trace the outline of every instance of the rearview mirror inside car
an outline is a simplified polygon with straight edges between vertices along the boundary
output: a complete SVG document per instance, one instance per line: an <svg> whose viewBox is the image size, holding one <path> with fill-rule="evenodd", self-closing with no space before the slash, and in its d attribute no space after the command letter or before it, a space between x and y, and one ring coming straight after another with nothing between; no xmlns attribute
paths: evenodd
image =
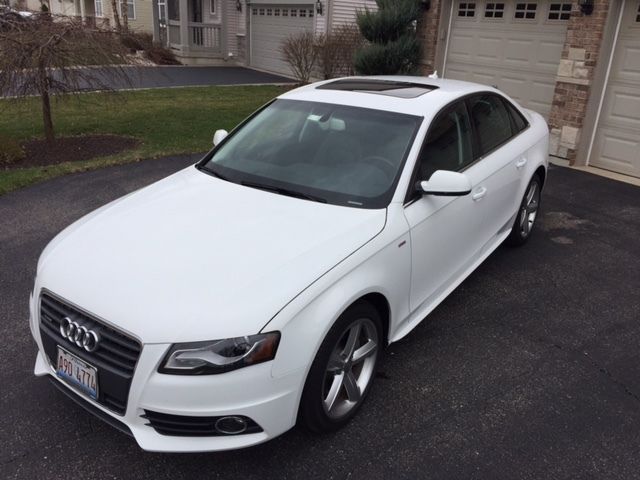
<svg viewBox="0 0 640 480"><path fill-rule="evenodd" d="M419 190L424 194L439 196L463 196L469 194L472 188L471 182L467 176L462 173L443 170L438 170L432 174L428 181L421 181L419 184Z"/></svg>

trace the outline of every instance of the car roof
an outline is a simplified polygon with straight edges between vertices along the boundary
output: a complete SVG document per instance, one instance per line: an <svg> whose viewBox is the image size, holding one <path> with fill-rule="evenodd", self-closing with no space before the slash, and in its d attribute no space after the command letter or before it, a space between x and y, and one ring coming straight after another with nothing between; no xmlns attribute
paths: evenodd
<svg viewBox="0 0 640 480"><path fill-rule="evenodd" d="M473 83L455 80L415 76L358 76L334 79L313 83L290 91L278 97L284 99L301 100L369 108L421 116L431 116L443 107L456 99L475 92L500 92L495 88ZM407 95L387 93L386 89L366 88L367 85L372 86L377 83L391 85L397 83L399 91L403 88L410 88L415 94ZM351 82L359 88L344 87ZM425 91L420 92L421 86ZM331 88L334 83L336 88Z"/></svg>

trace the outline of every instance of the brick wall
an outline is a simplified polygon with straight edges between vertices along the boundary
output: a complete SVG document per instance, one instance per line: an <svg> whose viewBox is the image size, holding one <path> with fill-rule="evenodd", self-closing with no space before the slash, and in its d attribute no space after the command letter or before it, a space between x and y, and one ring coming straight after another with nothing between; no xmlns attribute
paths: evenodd
<svg viewBox="0 0 640 480"><path fill-rule="evenodd" d="M551 154L566 158L573 164L575 160L576 151L582 130L596 65L598 61L603 33L611 0L596 0L591 16L582 14L578 5L574 3L569 21L566 39L560 63L558 67L557 79L549 122L551 130Z"/></svg>
<svg viewBox="0 0 640 480"><path fill-rule="evenodd" d="M430 9L424 11L422 17L418 20L417 31L418 37L422 45L422 58L420 68L421 74L426 75L433 73L434 69L438 36L439 23L441 18L442 0L432 0Z"/></svg>

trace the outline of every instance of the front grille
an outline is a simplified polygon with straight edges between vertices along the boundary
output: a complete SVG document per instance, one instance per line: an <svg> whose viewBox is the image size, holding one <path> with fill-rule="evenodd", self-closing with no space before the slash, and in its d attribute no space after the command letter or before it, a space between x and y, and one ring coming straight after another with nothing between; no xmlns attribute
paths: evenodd
<svg viewBox="0 0 640 480"><path fill-rule="evenodd" d="M213 417L191 416L174 415L145 410L145 414L140 416L148 421L147 425L152 427L160 434L170 436L217 436L228 435L219 431L216 427L217 421L226 417ZM236 418L241 418L246 422L247 428L240 434L258 433L264 430L250 418L243 416L233 416Z"/></svg>
<svg viewBox="0 0 640 480"><path fill-rule="evenodd" d="M57 364L57 346L60 346L98 369L98 403L121 415L125 414L130 385L141 350L141 346L138 341L123 333L99 321L88 314L66 303L62 300L48 293L43 293L40 298L40 329L44 350L54 368ZM98 332L100 339L98 347L95 351L91 352L86 351L67 339L63 338L60 333L60 324L65 317L84 325L90 330Z"/></svg>

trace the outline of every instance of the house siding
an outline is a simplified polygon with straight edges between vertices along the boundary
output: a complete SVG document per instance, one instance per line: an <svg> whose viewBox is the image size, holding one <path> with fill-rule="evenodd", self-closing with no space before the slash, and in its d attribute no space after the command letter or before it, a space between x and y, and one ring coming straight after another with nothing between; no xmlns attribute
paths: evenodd
<svg viewBox="0 0 640 480"><path fill-rule="evenodd" d="M366 9L365 7L371 10L375 10L378 8L374 0L339 0L331 3L330 12L331 10L331 27L333 27L342 24L354 24L356 21L356 15L358 11Z"/></svg>

